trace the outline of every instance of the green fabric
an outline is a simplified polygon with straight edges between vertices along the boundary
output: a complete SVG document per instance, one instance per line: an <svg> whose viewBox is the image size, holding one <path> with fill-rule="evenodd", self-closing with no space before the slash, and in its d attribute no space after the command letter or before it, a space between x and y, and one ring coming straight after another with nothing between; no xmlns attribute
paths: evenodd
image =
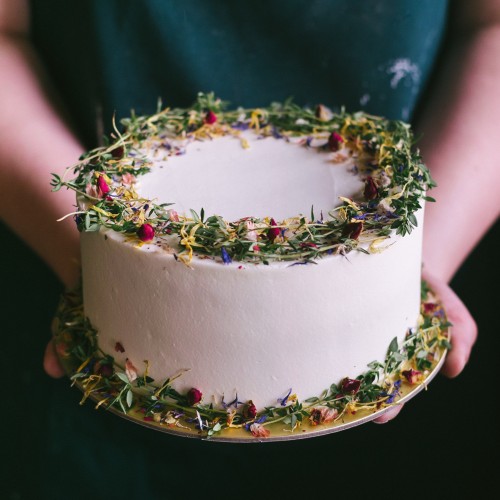
<svg viewBox="0 0 500 500"><path fill-rule="evenodd" d="M101 118L107 129L116 110L118 117L127 116L132 107L139 113L153 112L159 96L170 105L187 106L193 102L198 91L212 91L235 105L261 106L293 96L300 105L314 105L320 102L335 108L344 106L351 111L363 108L368 112L408 120L424 87L436 56L446 17L447 4L446 0L337 0L333 1L303 0L265 1L175 0L95 0L72 2L65 0L32 0L33 38L88 143L95 142L96 120Z"/></svg>
<svg viewBox="0 0 500 500"><path fill-rule="evenodd" d="M80 133L89 147L96 145L100 121L108 128L114 110L120 118L134 108L140 113L154 111L158 96L170 105L191 105L198 91L211 91L236 105L257 106L292 96L301 104L325 103L335 108L360 109L394 118L410 119L427 82L437 54L446 19L446 0L370 0L231 2L200 0L96 0L90 1L32 0L32 38ZM40 363L48 325L60 288L48 270L5 227L0 227L2 242L2 278L8 289L17 291L7 301L6 335L3 376L16 378L7 413L3 441L12 452L9 498L168 498L175 495L186 499L206 491L222 496L261 495L271 484L290 494L303 469L318 473L311 478L310 494L318 495L318 484L331 483L327 491L357 491L356 477L371 477L359 455L386 456L385 465L401 458L393 449L394 430L365 426L355 431L287 444L235 445L208 443L172 437L136 426L103 411L96 412L91 403L79 407L80 394L65 380L51 382L42 376ZM28 343L33 347L20 364L7 353L17 352ZM247 490L248 481L257 479L265 489ZM26 320L26 302L33 314ZM399 428L403 440L408 429Z"/></svg>

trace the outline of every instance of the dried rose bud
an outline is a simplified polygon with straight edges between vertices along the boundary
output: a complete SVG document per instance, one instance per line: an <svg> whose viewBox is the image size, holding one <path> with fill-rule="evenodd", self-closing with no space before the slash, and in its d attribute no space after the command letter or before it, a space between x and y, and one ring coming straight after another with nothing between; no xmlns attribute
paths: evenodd
<svg viewBox="0 0 500 500"><path fill-rule="evenodd" d="M352 395L356 394L359 390L361 383L361 381L356 379L345 378L341 381L340 388L342 393L345 394L352 394Z"/></svg>
<svg viewBox="0 0 500 500"><path fill-rule="evenodd" d="M336 132L332 132L328 140L328 147L330 151L335 152L339 150L344 140L341 135Z"/></svg>
<svg viewBox="0 0 500 500"><path fill-rule="evenodd" d="M189 406L192 406L200 402L202 398L202 392L195 388L191 388L188 392L186 396L187 402Z"/></svg>
<svg viewBox="0 0 500 500"><path fill-rule="evenodd" d="M281 231L279 227L274 227L278 224L276 222L272 217L269 225L273 226L268 230L267 236L268 234L268 239L272 242L274 242L275 238L279 235Z"/></svg>
<svg viewBox="0 0 500 500"><path fill-rule="evenodd" d="M312 425L315 426L321 424L321 411L318 409L313 409L310 414L310 415L309 419Z"/></svg>
<svg viewBox="0 0 500 500"><path fill-rule="evenodd" d="M110 190L110 188L104 177L105 176L100 175L97 180L97 184L98 192L101 198L104 198Z"/></svg>
<svg viewBox="0 0 500 500"><path fill-rule="evenodd" d="M140 240L144 242L148 242L152 241L155 235L155 232L153 227L149 224L145 223L137 230L137 234Z"/></svg>
<svg viewBox="0 0 500 500"><path fill-rule="evenodd" d="M410 369L411 370L406 370L402 372L402 374L410 384L414 384L418 382L420 377L422 373L418 370Z"/></svg>
<svg viewBox="0 0 500 500"><path fill-rule="evenodd" d="M375 199L378 195L378 189L372 177L370 177L372 176L368 177L365 183L364 194L365 199L370 200L371 200Z"/></svg>
<svg viewBox="0 0 500 500"><path fill-rule="evenodd" d="M117 352L124 353L125 351L124 347L123 346L120 342L116 342L115 347L115 351Z"/></svg>
<svg viewBox="0 0 500 500"><path fill-rule="evenodd" d="M437 308L437 304L435 303L428 302L423 304L423 309L425 314L429 314L433 313L436 309Z"/></svg>
<svg viewBox="0 0 500 500"><path fill-rule="evenodd" d="M253 419L256 417L257 413L257 409L254 403L250 400L251 401L248 401L247 405L244 410L244 417L248 419Z"/></svg>
<svg viewBox="0 0 500 500"><path fill-rule="evenodd" d="M210 110L206 115L204 119L204 123L207 124L211 125L215 123L217 120L217 116L214 112Z"/></svg>
<svg viewBox="0 0 500 500"><path fill-rule="evenodd" d="M118 146L118 147L112 150L111 153L112 157L115 159L119 159L123 158L124 154L125 154L125 150L123 146Z"/></svg>
<svg viewBox="0 0 500 500"><path fill-rule="evenodd" d="M363 224L364 223L361 222L357 223L348 223L345 227L342 233L344 237L348 237L350 239L357 240L359 237L363 228Z"/></svg>

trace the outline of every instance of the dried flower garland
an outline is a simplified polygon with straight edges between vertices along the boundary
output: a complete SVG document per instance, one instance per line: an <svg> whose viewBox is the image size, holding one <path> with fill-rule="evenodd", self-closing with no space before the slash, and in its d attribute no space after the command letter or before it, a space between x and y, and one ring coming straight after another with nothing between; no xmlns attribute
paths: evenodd
<svg viewBox="0 0 500 500"><path fill-rule="evenodd" d="M96 231L103 227L126 234L139 242L150 242L157 238L177 236L180 252L177 258L188 264L194 254L214 256L226 265L234 260L269 263L274 260L285 260L307 262L332 253L346 253L353 249L366 250L360 246L360 237L366 236L365 241L380 241L394 231L404 236L417 224L415 213L421 206L421 199L432 201L424 192L435 185L413 146L413 136L407 124L361 113L351 114L334 114L322 105L315 110L302 108L292 103L272 104L268 109L226 110L226 104L210 94L199 94L197 102L191 109L165 109L152 116L132 117L122 121L123 133L116 128L109 145L90 151L62 177L54 174L52 184L54 192L64 187L76 191L80 209L72 214L80 231ZM342 204L326 216L316 217L312 209L309 218L301 215L277 222L271 215L264 218L247 217L236 221L227 221L218 215L206 216L202 207L199 213L192 210L189 216L179 214L168 208L171 203L156 204L139 196L133 187L136 177L149 171L153 164L143 152L161 150L163 154L172 156L186 153L185 149L175 144L178 139L205 140L226 135L239 136L242 130L251 130L264 137L271 136L287 141L301 137L304 147L319 147L333 154L344 148L352 153L358 171L365 184L362 200L341 198ZM73 172L75 179L66 180L68 172ZM247 148L246 140L242 138L242 146Z"/></svg>
<svg viewBox="0 0 500 500"><path fill-rule="evenodd" d="M397 402L403 382L412 385L424 383L429 373L450 346L448 338L449 323L442 307L424 282L422 292L421 314L417 330L409 330L403 342L399 345L396 338L391 342L384 362L373 361L366 372L354 379L347 377L333 384L320 395L301 401L290 389L286 396L277 399L277 406L258 409L252 401L239 401L238 397L229 402L211 400L212 396L203 395L198 388L192 388L184 395L173 388L175 377L158 383L148 376L148 362L141 376L131 360L127 359L125 366L118 365L110 354L100 351L97 342L97 332L84 315L81 290L77 289L63 296L53 324L53 331L57 351L73 380L78 383L84 393L83 401L90 397L97 401L97 407L116 408L127 414L133 407L142 412L144 421L153 421L169 427L197 429L203 438L218 435L231 428L244 428L256 438L269 437L276 423L294 431L302 425L316 426L338 422L345 416L363 410L374 411ZM115 348L120 353L125 348L118 342Z"/></svg>

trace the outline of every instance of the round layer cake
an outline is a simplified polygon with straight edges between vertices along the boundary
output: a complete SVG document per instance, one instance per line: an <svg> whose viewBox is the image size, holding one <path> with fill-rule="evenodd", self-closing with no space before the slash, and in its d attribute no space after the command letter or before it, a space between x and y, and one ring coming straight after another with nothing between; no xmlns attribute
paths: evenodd
<svg viewBox="0 0 500 500"><path fill-rule="evenodd" d="M196 394L195 401L222 407L228 400L252 401L257 410L280 404L293 393L301 400L317 396L332 385L357 378L375 360L383 362L393 338L401 342L409 330L417 326L420 305L423 198L432 181L412 146L408 125L362 114L334 114L322 106L314 110L279 104L263 109L225 111L222 102L201 94L196 106L187 110L164 110L153 116L124 120L125 132L116 133L113 145L90 152L77 167L78 178L67 184L78 192L77 222L81 233L84 312L97 332L99 350L124 370L129 381L146 380L160 387L167 382L178 394Z"/></svg>

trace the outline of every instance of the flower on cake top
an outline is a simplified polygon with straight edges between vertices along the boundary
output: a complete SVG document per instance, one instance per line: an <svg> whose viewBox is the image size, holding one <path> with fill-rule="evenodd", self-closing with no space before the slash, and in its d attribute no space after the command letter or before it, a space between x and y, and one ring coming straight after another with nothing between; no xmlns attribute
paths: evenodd
<svg viewBox="0 0 500 500"><path fill-rule="evenodd" d="M111 181L105 174L99 173L96 181L98 193L99 197L105 197L110 191L110 185Z"/></svg>
<svg viewBox="0 0 500 500"><path fill-rule="evenodd" d="M155 233L153 226L150 224L146 223L142 225L141 225L137 231L137 234L140 240L144 242L150 242L154 239Z"/></svg>
<svg viewBox="0 0 500 500"><path fill-rule="evenodd" d="M217 122L217 118L216 114L212 111L208 111L205 117L205 123L211 125Z"/></svg>
<svg viewBox="0 0 500 500"><path fill-rule="evenodd" d="M342 145L345 141L344 140L340 134L334 131L330 135L328 139L328 146L329 150L335 152L339 150L342 146Z"/></svg>

